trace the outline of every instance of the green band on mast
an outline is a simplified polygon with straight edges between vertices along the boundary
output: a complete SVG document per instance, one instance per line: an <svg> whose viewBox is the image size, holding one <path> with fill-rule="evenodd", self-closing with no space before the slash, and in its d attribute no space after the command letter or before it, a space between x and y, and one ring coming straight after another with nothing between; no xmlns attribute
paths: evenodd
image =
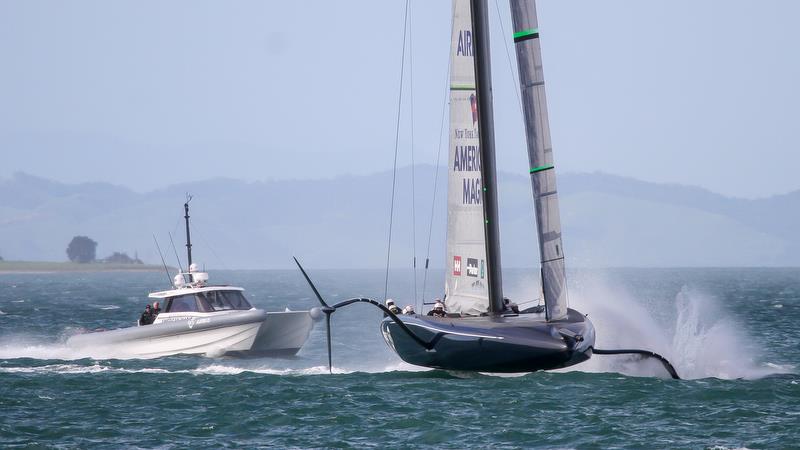
<svg viewBox="0 0 800 450"><path fill-rule="evenodd" d="M537 38L539 37L539 32L538 28L534 28L515 32L513 35L513 39L515 43L530 39Z"/></svg>
<svg viewBox="0 0 800 450"><path fill-rule="evenodd" d="M531 174L546 170L552 169L555 167L552 165L544 165L546 166L541 166L530 169L530 171L529 173Z"/></svg>
<svg viewBox="0 0 800 450"><path fill-rule="evenodd" d="M473 85L451 85L449 90L464 91L473 91L477 88Z"/></svg>

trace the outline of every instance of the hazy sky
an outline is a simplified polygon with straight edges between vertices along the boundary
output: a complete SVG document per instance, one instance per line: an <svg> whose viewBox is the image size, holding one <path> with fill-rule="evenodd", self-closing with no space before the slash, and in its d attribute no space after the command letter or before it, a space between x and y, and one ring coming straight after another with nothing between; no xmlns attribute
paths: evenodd
<svg viewBox="0 0 800 450"><path fill-rule="evenodd" d="M54 1L0 0L0 178L21 171L66 182L110 181L144 191L178 182L224 176L246 179L317 178L390 169L392 163L399 78L404 1L167 1ZM571 1L541 0L538 6L556 164L560 171L601 171L653 181L699 185L727 195L756 197L800 189L798 123L800 103L800 37L796 31L800 1ZM439 138L446 77L450 14L450 1L412 0L412 49L415 160L419 163L434 163ZM508 4L498 2L506 35L502 35L494 0L490 0L499 169L524 174L527 168L515 76L511 74L504 47L511 32ZM405 97L400 164L410 163L410 101Z"/></svg>

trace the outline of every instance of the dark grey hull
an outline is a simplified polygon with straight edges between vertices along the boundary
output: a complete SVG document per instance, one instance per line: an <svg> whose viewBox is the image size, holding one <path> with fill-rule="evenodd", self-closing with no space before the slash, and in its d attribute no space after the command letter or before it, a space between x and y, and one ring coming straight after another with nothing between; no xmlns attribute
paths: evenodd
<svg viewBox="0 0 800 450"><path fill-rule="evenodd" d="M416 365L447 370L505 373L518 373L561 368L580 363L590 358L595 339L594 327L588 319L577 311L570 309L567 318L561 321L547 322L543 314L535 313L514 315L456 318L440 318L416 315L402 315L397 317L424 341L433 345L429 351L415 341L390 318L384 319L381 324L381 331L387 343L406 362Z"/></svg>

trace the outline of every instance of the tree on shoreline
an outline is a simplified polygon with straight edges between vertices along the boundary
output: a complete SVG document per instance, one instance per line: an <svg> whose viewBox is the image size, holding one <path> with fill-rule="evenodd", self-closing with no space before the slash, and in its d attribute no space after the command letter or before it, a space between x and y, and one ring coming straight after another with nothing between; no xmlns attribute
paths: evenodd
<svg viewBox="0 0 800 450"><path fill-rule="evenodd" d="M71 261L81 263L88 263L94 261L96 257L96 252L97 242L86 236L75 236L70 242L66 250L67 255Z"/></svg>

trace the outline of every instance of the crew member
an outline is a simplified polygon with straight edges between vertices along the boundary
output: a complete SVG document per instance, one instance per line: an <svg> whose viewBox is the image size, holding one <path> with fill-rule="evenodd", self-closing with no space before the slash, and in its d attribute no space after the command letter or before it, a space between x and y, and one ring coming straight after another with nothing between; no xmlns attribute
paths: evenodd
<svg viewBox="0 0 800 450"><path fill-rule="evenodd" d="M161 311L159 302L157 301L153 303L152 313L153 315L154 320L155 319Z"/></svg>
<svg viewBox="0 0 800 450"><path fill-rule="evenodd" d="M413 305L408 305L404 307L403 312L404 315L411 315L415 314L415 311Z"/></svg>
<svg viewBox="0 0 800 450"><path fill-rule="evenodd" d="M401 309L397 306L395 304L393 299L387 299L386 301L386 305L387 309L393 313L393 314L398 315L402 313Z"/></svg>
<svg viewBox="0 0 800 450"><path fill-rule="evenodd" d="M506 297L503 298L505 309L506 311L510 311L515 314L519 314L520 312L518 305L515 303L510 301L510 299Z"/></svg>
<svg viewBox="0 0 800 450"><path fill-rule="evenodd" d="M446 312L445 312L443 303L440 301L436 301L436 302L433 309L428 312L429 317L430 316L439 317L446 317Z"/></svg>
<svg viewBox="0 0 800 450"><path fill-rule="evenodd" d="M140 326L152 324L154 320L154 317L151 308L150 304L146 305L145 310L142 314L139 320L139 324Z"/></svg>

